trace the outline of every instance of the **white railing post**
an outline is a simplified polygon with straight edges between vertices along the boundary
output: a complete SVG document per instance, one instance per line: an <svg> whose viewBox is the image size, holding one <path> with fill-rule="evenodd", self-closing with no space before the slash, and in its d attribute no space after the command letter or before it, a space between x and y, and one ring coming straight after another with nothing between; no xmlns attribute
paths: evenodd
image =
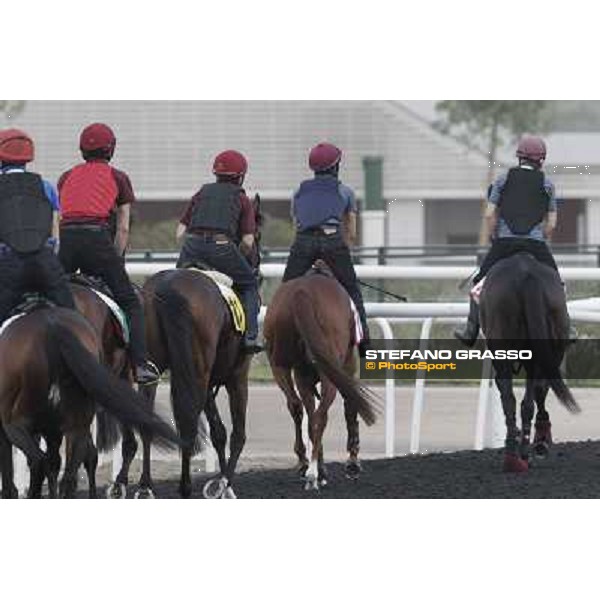
<svg viewBox="0 0 600 600"><path fill-rule="evenodd" d="M484 440L487 416L490 393L492 364L490 359L486 359L483 364L480 383L478 405L477 410L474 450L482 450L484 447Z"/></svg>
<svg viewBox="0 0 600 600"><path fill-rule="evenodd" d="M395 380L393 376L387 376L385 382L385 415L384 419L385 423L385 457L392 458L395 454ZM383 335L384 339L389 340L393 339L393 332L388 320L380 317L374 320L380 328Z"/></svg>
<svg viewBox="0 0 600 600"><path fill-rule="evenodd" d="M411 424L410 443L409 450L411 454L415 454L419 452L420 443L421 421L424 402L425 382L425 372L418 372L415 384L415 390L413 402ZM424 320L421 330L420 339L420 349L424 350L429 339L433 322L431 317Z"/></svg>

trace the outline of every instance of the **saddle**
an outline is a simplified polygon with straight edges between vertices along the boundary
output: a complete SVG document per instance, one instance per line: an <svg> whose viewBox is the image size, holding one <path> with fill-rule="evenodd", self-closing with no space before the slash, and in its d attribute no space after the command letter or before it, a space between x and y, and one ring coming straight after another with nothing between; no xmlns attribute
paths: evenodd
<svg viewBox="0 0 600 600"><path fill-rule="evenodd" d="M199 271L214 281L215 283L223 285L232 289L233 284L233 280L225 274L219 271L215 270L207 264L200 260L197 259L192 262L185 263L181 268Z"/></svg>
<svg viewBox="0 0 600 600"><path fill-rule="evenodd" d="M54 307L56 305L43 296L43 295L35 293L26 293L22 300L9 314L6 320L0 324L0 335L4 332L9 325L21 317L41 309Z"/></svg>
<svg viewBox="0 0 600 600"><path fill-rule="evenodd" d="M227 305L230 311L235 329L239 334L245 334L247 326L246 317L246 313L237 293L232 288L233 280L223 273L212 269L206 264L199 261L194 261L194 263L188 264L180 268L199 272L211 280L217 287L223 299Z"/></svg>
<svg viewBox="0 0 600 600"><path fill-rule="evenodd" d="M115 332L120 339L124 346L128 346L130 339L130 329L128 321L124 311L117 303L111 291L105 282L100 278L87 275L80 273L74 273L69 275L70 282L87 288L94 292L106 305L109 309L112 319Z"/></svg>

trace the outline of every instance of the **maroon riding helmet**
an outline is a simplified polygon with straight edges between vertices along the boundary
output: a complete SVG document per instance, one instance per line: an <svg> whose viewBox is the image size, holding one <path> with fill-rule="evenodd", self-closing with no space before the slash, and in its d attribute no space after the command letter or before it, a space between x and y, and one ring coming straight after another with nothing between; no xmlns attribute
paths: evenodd
<svg viewBox="0 0 600 600"><path fill-rule="evenodd" d="M246 174L248 167L247 161L243 154L235 150L226 150L217 155L213 164L213 173L218 176L237 177L242 177Z"/></svg>
<svg viewBox="0 0 600 600"><path fill-rule="evenodd" d="M19 164L30 162L34 159L34 143L27 133L18 129L13 128L0 131L0 162Z"/></svg>
<svg viewBox="0 0 600 600"><path fill-rule="evenodd" d="M110 127L102 123L93 123L84 128L80 136L80 149L82 153L97 152L104 152L110 158L114 151L116 143L116 138L114 133Z"/></svg>
<svg viewBox="0 0 600 600"><path fill-rule="evenodd" d="M321 172L326 171L336 166L341 161L342 155L342 151L334 145L329 143L321 143L311 149L309 156L309 166L312 171L317 172Z"/></svg>
<svg viewBox="0 0 600 600"><path fill-rule="evenodd" d="M520 140L517 148L516 155L520 160L526 160L539 165L546 157L546 145L541 137L530 135L524 135Z"/></svg>

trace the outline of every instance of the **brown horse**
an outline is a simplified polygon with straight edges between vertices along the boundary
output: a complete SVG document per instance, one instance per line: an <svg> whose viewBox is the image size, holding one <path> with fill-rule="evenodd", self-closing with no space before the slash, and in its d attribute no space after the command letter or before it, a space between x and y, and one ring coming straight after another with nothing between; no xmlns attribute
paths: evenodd
<svg viewBox="0 0 600 600"><path fill-rule="evenodd" d="M90 279L79 276L75 276L70 287L78 309L95 328L102 342L104 364L117 376L133 385L132 370L126 345L115 317L107 305L91 287L99 283ZM107 497L112 498L125 498L127 494L128 475L130 466L136 454L138 445L133 429L127 426L120 426L105 410L97 413L97 430L99 442L106 451L113 449L122 433L122 465L116 480L107 488ZM143 437L143 443L150 443L147 435ZM138 489L135 497L141 497ZM142 484L141 489L147 489Z"/></svg>
<svg viewBox="0 0 600 600"><path fill-rule="evenodd" d="M205 488L205 494L215 497L235 497L232 486L235 470L246 439L245 429L250 357L241 352L241 335L235 330L231 313L214 282L199 271L182 269L159 272L147 281L143 289L148 355L161 373L170 369L172 410L176 426L183 442L179 491L182 497L190 497L192 492L190 462L193 455L200 447L201 438L198 434L198 423L201 412L205 411L210 428L211 439L218 456L221 475ZM225 453L227 433L216 406L216 395L221 385L227 389L233 428L231 434L229 459ZM152 488L149 445L145 442L143 470L140 486L146 496ZM152 404L155 398L157 386L146 386L143 391Z"/></svg>
<svg viewBox="0 0 600 600"><path fill-rule="evenodd" d="M327 415L338 389L344 399L345 415L348 432L347 447L349 458L346 464L346 475L355 478L360 474L358 414L368 426L375 422L376 399L353 378L355 365L353 347L354 320L348 295L340 284L333 278L316 271L300 278L283 283L276 292L269 306L264 325L266 349L275 380L286 396L288 408L294 421L296 438L294 448L299 460L299 470L306 473L306 489L317 489L327 481L323 458L322 438L327 422ZM304 409L308 416L312 454L309 464L302 436L302 424ZM320 380L321 386L320 395L316 391L316 385ZM321 397L317 408L315 396Z"/></svg>
<svg viewBox="0 0 600 600"><path fill-rule="evenodd" d="M163 446L172 447L179 441L174 431L145 407L146 403L126 384L114 376L100 364L102 348L96 332L84 317L75 311L59 308L42 308L19 318L10 324L0 336L0 450L3 484L3 497L14 497L16 492L13 481L11 444L17 446L26 456L31 468L30 497L40 497L43 480L48 476L50 497L56 496L56 483L60 466L58 450L63 433L66 437L66 465L60 488L61 497L74 497L76 490L78 466L84 463L88 475L90 498L95 496L95 471L97 463L97 451L89 431L97 403L122 423L151 432ZM46 439L47 453L40 449L36 436L42 436ZM51 394L52 386L58 386L59 394Z"/></svg>

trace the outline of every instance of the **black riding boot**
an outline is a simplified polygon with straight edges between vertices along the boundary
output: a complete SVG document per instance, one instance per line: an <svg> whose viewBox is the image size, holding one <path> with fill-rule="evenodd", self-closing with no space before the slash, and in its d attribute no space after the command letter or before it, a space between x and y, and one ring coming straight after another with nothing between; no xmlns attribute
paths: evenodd
<svg viewBox="0 0 600 600"><path fill-rule="evenodd" d="M458 328L454 330L454 336L459 340L469 347L472 347L475 343L477 339L480 325L479 318L479 306L471 297L470 304L469 313L466 326Z"/></svg>

